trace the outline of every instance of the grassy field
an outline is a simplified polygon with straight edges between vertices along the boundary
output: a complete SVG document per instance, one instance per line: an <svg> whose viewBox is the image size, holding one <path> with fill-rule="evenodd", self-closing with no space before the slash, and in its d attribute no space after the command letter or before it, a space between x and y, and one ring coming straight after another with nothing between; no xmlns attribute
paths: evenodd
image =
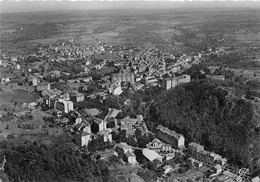
<svg viewBox="0 0 260 182"><path fill-rule="evenodd" d="M93 43L97 40L106 41L123 45L130 44L137 46L149 43L160 46L163 48L174 51L192 51L203 48L204 45L211 44L215 46L221 46L225 44L239 48L246 48L248 42L252 42L260 48L259 28L260 16L259 11L242 9L240 10L199 11L199 10L194 11L186 9L176 11L166 10L133 10L123 11L119 10L113 11L105 10L107 11L77 12L70 12L66 14L61 14L57 13L52 15L41 13L39 17L32 14L23 14L10 16L6 15L2 15L2 49L7 51L15 47L28 48L24 45L31 46L35 43L47 44L63 39L79 36L79 42L85 44ZM216 40L224 38L226 42L222 43ZM254 52L260 53L259 49ZM177 43L184 43L183 45Z"/></svg>
<svg viewBox="0 0 260 182"><path fill-rule="evenodd" d="M6 136L9 134L17 134L28 133L27 129L18 128L19 123L20 124L25 124L34 125L38 127L38 129L32 130L29 131L32 133L42 133L41 128L42 125L44 125L43 117L45 117L49 116L49 115L42 111L37 109L30 109L26 107L21 106L22 103L30 103L35 101L34 96L29 93L28 90L32 92L33 88L32 86L25 87L12 84L4 85L2 83L1 87L0 96L0 104L1 102L0 109L0 135ZM13 113L20 112L22 111L26 111L32 114L32 119L21 120L18 118L9 114L9 113Z"/></svg>

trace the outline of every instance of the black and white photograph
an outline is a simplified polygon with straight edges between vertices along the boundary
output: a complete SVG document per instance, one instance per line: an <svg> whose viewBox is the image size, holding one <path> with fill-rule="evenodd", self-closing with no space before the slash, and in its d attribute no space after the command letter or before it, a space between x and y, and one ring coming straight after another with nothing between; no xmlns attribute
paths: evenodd
<svg viewBox="0 0 260 182"><path fill-rule="evenodd" d="M0 5L0 182L260 182L260 0L168 0L63 0L21 0L15 1L1 0Z"/></svg>

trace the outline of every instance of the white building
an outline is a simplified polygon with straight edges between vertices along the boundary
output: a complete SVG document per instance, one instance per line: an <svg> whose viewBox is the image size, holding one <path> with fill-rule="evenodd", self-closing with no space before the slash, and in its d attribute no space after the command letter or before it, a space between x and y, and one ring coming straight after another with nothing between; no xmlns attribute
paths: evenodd
<svg viewBox="0 0 260 182"><path fill-rule="evenodd" d="M127 151L125 154L125 155L127 158L128 163L132 164L136 164L137 163L136 156L133 152Z"/></svg>
<svg viewBox="0 0 260 182"><path fill-rule="evenodd" d="M66 113L68 113L68 112L73 110L73 103L72 101L68 101L60 99L59 100L55 102L54 109L57 109L62 111Z"/></svg>
<svg viewBox="0 0 260 182"><path fill-rule="evenodd" d="M162 86L167 90L171 88L173 88L184 83L186 83L190 82L191 78L190 75L183 75L181 76L168 78L164 79L163 84Z"/></svg>
<svg viewBox="0 0 260 182"><path fill-rule="evenodd" d="M161 150L163 146L163 144L159 139L155 138L156 139L152 139L154 140L152 141L147 144L147 148L153 150Z"/></svg>
<svg viewBox="0 0 260 182"><path fill-rule="evenodd" d="M159 160L161 163L162 161L162 156L159 155L156 151L145 148L145 149L142 150L143 155L150 161Z"/></svg>
<svg viewBox="0 0 260 182"><path fill-rule="evenodd" d="M257 177L253 178L252 181L253 182L260 182L260 179L258 175Z"/></svg>
<svg viewBox="0 0 260 182"><path fill-rule="evenodd" d="M118 147L123 149L124 151L125 154L127 151L133 152L132 149L132 147L126 143L124 142L122 142L117 145Z"/></svg>
<svg viewBox="0 0 260 182"><path fill-rule="evenodd" d="M91 135L89 133L85 132L77 132L75 135L75 143L80 146L82 147L84 146L88 146L89 141L91 140Z"/></svg>
<svg viewBox="0 0 260 182"><path fill-rule="evenodd" d="M38 82L36 77L33 77L32 80L32 84L33 86L37 86L37 82Z"/></svg>

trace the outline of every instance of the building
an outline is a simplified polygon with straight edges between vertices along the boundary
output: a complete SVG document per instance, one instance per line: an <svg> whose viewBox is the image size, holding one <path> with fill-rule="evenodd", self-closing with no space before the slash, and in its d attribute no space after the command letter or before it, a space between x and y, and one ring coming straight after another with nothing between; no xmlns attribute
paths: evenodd
<svg viewBox="0 0 260 182"><path fill-rule="evenodd" d="M50 87L50 83L41 83L38 85L37 86L37 82L36 85L37 91L41 91L50 90L51 88Z"/></svg>
<svg viewBox="0 0 260 182"><path fill-rule="evenodd" d="M217 164L221 165L222 166L226 164L227 160L219 155L212 152L206 151L205 152L204 147L196 143L192 142L193 143L189 143L188 147L188 151L194 158L199 160L207 164L214 166Z"/></svg>
<svg viewBox="0 0 260 182"><path fill-rule="evenodd" d="M104 132L99 133L103 135L103 138L104 142L112 142L112 136L111 132L106 131L102 131Z"/></svg>
<svg viewBox="0 0 260 182"><path fill-rule="evenodd" d="M5 77L1 79L1 82L6 83L10 82L10 78L9 77Z"/></svg>
<svg viewBox="0 0 260 182"><path fill-rule="evenodd" d="M66 113L68 113L68 112L73 110L73 103L72 101L68 101L60 99L56 101L54 105L54 108L62 111Z"/></svg>
<svg viewBox="0 0 260 182"><path fill-rule="evenodd" d="M159 155L156 151L145 148L145 149L142 150L143 155L150 161L158 160L158 161L162 162L162 156Z"/></svg>
<svg viewBox="0 0 260 182"><path fill-rule="evenodd" d="M171 88L173 88L184 83L186 83L190 82L191 78L190 75L182 75L182 76L167 78L164 79L162 85L163 88L167 90Z"/></svg>
<svg viewBox="0 0 260 182"><path fill-rule="evenodd" d="M84 94L77 92L72 92L71 94L70 92L70 97L73 102L80 102L84 101Z"/></svg>
<svg viewBox="0 0 260 182"><path fill-rule="evenodd" d="M137 122L138 124L142 124L143 120L143 115L137 115Z"/></svg>
<svg viewBox="0 0 260 182"><path fill-rule="evenodd" d="M193 143L189 143L188 148L189 153L194 157L197 157L198 152L204 150L204 146L200 145L196 143L192 142Z"/></svg>
<svg viewBox="0 0 260 182"><path fill-rule="evenodd" d="M82 146L80 147L86 146L87 148L89 141L91 141L91 134L86 132L78 131L80 132L75 133L75 138L74 136L75 140L75 143L80 146Z"/></svg>
<svg viewBox="0 0 260 182"><path fill-rule="evenodd" d="M164 174L166 174L172 171L172 167L170 165L166 165L162 168L164 169Z"/></svg>
<svg viewBox="0 0 260 182"><path fill-rule="evenodd" d="M74 131L78 132L79 131L89 133L91 133L91 127L89 123L84 121L85 122L82 122L82 118L81 117L81 122L76 124L74 128Z"/></svg>
<svg viewBox="0 0 260 182"><path fill-rule="evenodd" d="M115 82L111 84L109 88L109 92L114 95L120 95L123 91L121 87L121 82Z"/></svg>
<svg viewBox="0 0 260 182"><path fill-rule="evenodd" d="M121 73L116 73L112 74L111 81L113 82L117 81L122 82L129 82L133 83L135 82L135 78L134 73L128 72L119 72Z"/></svg>
<svg viewBox="0 0 260 182"><path fill-rule="evenodd" d="M161 140L167 143L172 145L174 148L178 148L181 149L185 147L185 143L184 145L185 140L184 136L175 132L175 131L170 130L166 127L164 127L160 125L159 125L157 129L158 129L158 132L156 134L157 137Z"/></svg>
<svg viewBox="0 0 260 182"><path fill-rule="evenodd" d="M38 82L36 77L33 77L32 80L32 84L33 86L37 86L37 84Z"/></svg>
<svg viewBox="0 0 260 182"><path fill-rule="evenodd" d="M107 128L106 126L107 122L101 119L97 118L93 118L92 125L91 123L91 128L92 132L96 133L99 132L106 130Z"/></svg>
<svg viewBox="0 0 260 182"><path fill-rule="evenodd" d="M171 153L175 151L170 144L164 144L161 149L161 152L164 153Z"/></svg>
<svg viewBox="0 0 260 182"><path fill-rule="evenodd" d="M61 95L60 94L60 99L67 101L71 100L70 99L70 94L69 93L65 93Z"/></svg>
<svg viewBox="0 0 260 182"><path fill-rule="evenodd" d="M221 75L206 75L206 77L212 79L225 81L225 76Z"/></svg>
<svg viewBox="0 0 260 182"><path fill-rule="evenodd" d="M163 144L159 139L155 138L156 139L152 139L154 140L152 141L147 144L147 148L151 150L156 150L160 151L162 149L163 145Z"/></svg>
<svg viewBox="0 0 260 182"><path fill-rule="evenodd" d="M132 147L126 143L124 142L122 142L120 143L116 146L124 150L124 153L129 152L127 151L132 152L133 152Z"/></svg>
<svg viewBox="0 0 260 182"><path fill-rule="evenodd" d="M253 178L252 181L253 182L260 182L260 179L258 175L257 177Z"/></svg>
<svg viewBox="0 0 260 182"><path fill-rule="evenodd" d="M200 161L196 160L195 159L193 163L194 167L195 167L199 168L203 166L203 163Z"/></svg>
<svg viewBox="0 0 260 182"><path fill-rule="evenodd" d="M82 81L86 83L91 82L92 81L92 77L90 75L89 77L83 78Z"/></svg>
<svg viewBox="0 0 260 182"><path fill-rule="evenodd" d="M132 164L136 164L137 163L136 156L133 152L129 151L128 150L125 154L125 156L127 159L128 163Z"/></svg>

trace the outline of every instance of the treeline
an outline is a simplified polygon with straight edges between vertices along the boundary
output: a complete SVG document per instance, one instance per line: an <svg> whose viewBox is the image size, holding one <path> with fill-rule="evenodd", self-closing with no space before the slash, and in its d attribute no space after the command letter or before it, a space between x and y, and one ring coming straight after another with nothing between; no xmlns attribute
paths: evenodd
<svg viewBox="0 0 260 182"><path fill-rule="evenodd" d="M53 141L48 143L44 142L36 141L32 142L27 140L26 141L14 140L5 140L0 143L1 153L0 152L1 158L5 156L7 161L5 165L5 172L9 179L9 181L15 181L19 182L24 181L24 182L35 181L39 182L44 181L74 181L97 182L101 182L106 181L109 177L108 171L106 166L99 166L100 162L94 162L90 156L86 154L76 151L73 146L68 144L59 139L57 141Z"/></svg>
<svg viewBox="0 0 260 182"><path fill-rule="evenodd" d="M220 154L226 157L235 164L241 167L249 167L255 171L260 170L260 165L257 160L260 158L259 140L260 134L259 126L260 122L259 111L259 104L255 103L246 99L236 97L223 88L226 83L205 79L193 81L165 92L158 96L157 98L150 108L149 115L150 126L156 126L159 124L166 126L185 136L187 142L197 142L205 146L206 149Z"/></svg>
<svg viewBox="0 0 260 182"><path fill-rule="evenodd" d="M212 54L203 61L206 65L211 66L220 66L233 68L240 69L254 69L259 68L260 65L259 62L250 60L250 59L246 54L242 53L230 53L228 54L220 55Z"/></svg>

